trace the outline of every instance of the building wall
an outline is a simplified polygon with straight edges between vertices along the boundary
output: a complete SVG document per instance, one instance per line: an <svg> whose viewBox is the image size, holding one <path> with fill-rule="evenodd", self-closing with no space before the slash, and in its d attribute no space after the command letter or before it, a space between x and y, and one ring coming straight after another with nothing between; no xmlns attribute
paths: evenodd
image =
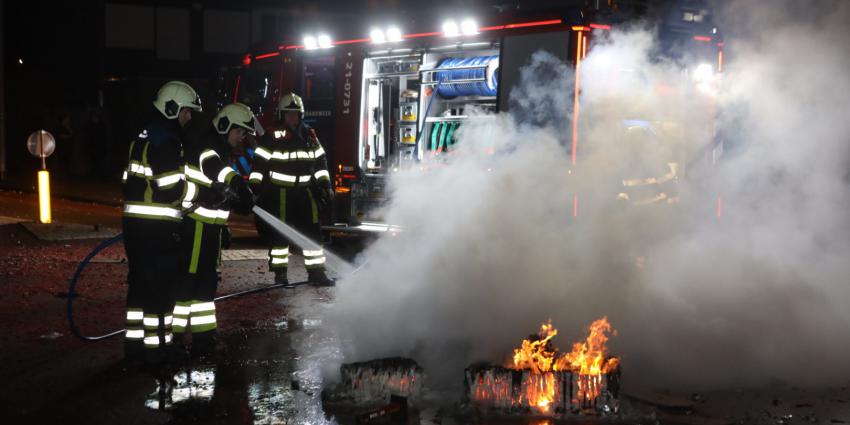
<svg viewBox="0 0 850 425"><path fill-rule="evenodd" d="M162 77L210 77L218 67L237 63L252 43L255 32L251 9L222 9L206 8L198 4L183 7L175 6L171 2L163 5L132 3L106 2L103 9L105 60L105 78Z"/></svg>

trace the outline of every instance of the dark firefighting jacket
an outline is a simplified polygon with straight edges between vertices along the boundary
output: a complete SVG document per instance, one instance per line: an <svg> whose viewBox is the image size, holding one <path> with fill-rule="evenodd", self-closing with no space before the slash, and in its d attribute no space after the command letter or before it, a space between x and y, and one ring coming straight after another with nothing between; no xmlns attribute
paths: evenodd
<svg viewBox="0 0 850 425"><path fill-rule="evenodd" d="M187 194L184 198L184 208L189 210L188 216L196 220L209 224L226 225L231 209L247 215L253 204L253 198L246 184L230 166L224 158L228 158L231 150L224 137L211 128L198 143L192 146L188 151L184 171L187 181ZM229 187L237 197L233 199L227 199L223 192L224 187Z"/></svg>
<svg viewBox="0 0 850 425"><path fill-rule="evenodd" d="M183 131L176 120L167 120L158 116L130 143L128 164L123 175L124 215L128 217L179 222L181 218L181 202L186 194L187 189L183 173L184 162L182 150L185 138Z"/></svg>
<svg viewBox="0 0 850 425"><path fill-rule="evenodd" d="M316 188L329 191L331 187L325 152L313 129L301 122L296 130L290 129L285 126L270 129L266 133L255 151L254 164L254 169L250 175L249 182L256 193L262 197L262 193L271 188Z"/></svg>

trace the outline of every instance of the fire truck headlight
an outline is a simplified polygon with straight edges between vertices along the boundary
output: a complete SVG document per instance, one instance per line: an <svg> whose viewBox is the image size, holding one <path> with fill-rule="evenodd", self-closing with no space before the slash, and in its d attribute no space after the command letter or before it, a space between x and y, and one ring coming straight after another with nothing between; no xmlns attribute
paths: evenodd
<svg viewBox="0 0 850 425"><path fill-rule="evenodd" d="M376 28L375 28L370 31L370 37L372 42L376 44L380 44L385 42L387 41L386 36L383 30Z"/></svg>
<svg viewBox="0 0 850 425"><path fill-rule="evenodd" d="M303 40L304 45L305 49L310 50L317 49L319 45L318 46L318 42L316 38L312 36L305 36Z"/></svg>
<svg viewBox="0 0 850 425"><path fill-rule="evenodd" d="M705 83L710 81L713 76L714 72L712 65L706 63L702 63L695 68L692 74L694 81L698 83Z"/></svg>
<svg viewBox="0 0 850 425"><path fill-rule="evenodd" d="M448 21L443 24L442 28L444 35L448 37L454 37L460 35L460 29L455 21Z"/></svg>
<svg viewBox="0 0 850 425"><path fill-rule="evenodd" d="M402 41L402 34L401 30L397 27L391 27L387 29L386 34L386 39L391 42L397 42Z"/></svg>
<svg viewBox="0 0 850 425"><path fill-rule="evenodd" d="M318 44L320 48L328 48L332 47L332 40L330 36L325 34L323 34L318 37Z"/></svg>
<svg viewBox="0 0 850 425"><path fill-rule="evenodd" d="M473 35L478 34L478 29L479 29L477 24L474 20L470 19L465 19L461 24L461 30L464 35Z"/></svg>

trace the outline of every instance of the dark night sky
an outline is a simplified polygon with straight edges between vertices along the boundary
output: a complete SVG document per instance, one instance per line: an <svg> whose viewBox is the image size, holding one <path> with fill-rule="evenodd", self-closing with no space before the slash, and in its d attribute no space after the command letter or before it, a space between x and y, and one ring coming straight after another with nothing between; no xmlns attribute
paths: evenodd
<svg viewBox="0 0 850 425"><path fill-rule="evenodd" d="M470 1L442 0L427 1L387 0L348 1L334 0L303 1L253 0L237 2L220 0L198 1L163 0L155 1L127 0L64 2L30 1L4 1L4 19L7 122L7 139L14 141L22 140L35 128L56 128L58 120L71 109L85 120L90 107L98 104L106 79L116 77L123 80L144 81L135 85L134 99L123 99L134 105L139 103L136 98L147 98L149 89L171 78L198 81L214 77L219 67L238 64L243 53L209 53L203 50L204 34L201 16L205 10L219 10L263 13L274 8L277 17L274 39L265 44L301 42L302 35L309 32L327 32L337 39L367 37L369 28L376 25L398 24L406 32L439 31L443 20L475 17L482 23L503 23L549 17L571 4L583 4L586 0L539 0L535 1L485 0ZM111 4L172 8L188 11L190 17L191 60L158 60L156 50L111 49L106 47L105 7ZM7 146L10 169L14 168L16 155L25 155L19 143L9 142ZM110 111L114 113L133 114L126 111Z"/></svg>
<svg viewBox="0 0 850 425"><path fill-rule="evenodd" d="M4 24L7 74L9 94L18 88L39 97L55 97L48 94L61 89L70 97L81 98L87 87L98 82L100 75L101 58L100 45L102 21L97 3L73 2L52 3L48 6L34 2L5 2L5 20ZM25 88L15 83L23 80L33 81ZM22 59L24 63L19 65L18 59ZM43 90L49 93L35 94Z"/></svg>
<svg viewBox="0 0 850 425"><path fill-rule="evenodd" d="M372 25L388 22L424 30L436 30L444 19L455 17L493 15L501 11L510 10L498 18L514 17L518 14L532 16L555 5L562 5L569 2L544 0L534 1L458 1L440 0L427 2L423 1L384 0L350 1L329 0L288 2L263 0L245 1L236 3L228 1L160 1L154 2L126 0L113 2L93 1L65 2L24 1L4 2L5 11L6 59L9 80L32 79L47 90L79 102L93 102L90 87L98 85L105 72L103 45L103 3L113 3L213 9L283 9L291 14L292 29L285 38L299 40L302 33L310 31L330 31L335 36L344 38L365 36ZM24 65L17 64L19 58L23 59ZM37 88L29 87L30 93Z"/></svg>
<svg viewBox="0 0 850 425"><path fill-rule="evenodd" d="M268 8L283 9L291 13L292 30L284 37L299 42L302 33L309 31L329 31L337 37L361 37L366 35L370 26L391 21L402 26L438 30L442 20L453 17L492 15L498 10L511 10L507 15L516 15L518 4L521 13L531 15L554 4L564 5L565 1L457 1L439 0L431 2L392 0L344 1L337 0L301 1L294 2L261 0L237 2L216 0L212 1L142 1L124 0L115 2L93 1L59 2L29 1L4 2L5 12L4 30L5 34L7 77L9 81L27 82L26 92L47 102L94 102L92 87L97 87L106 72L108 58L102 50L104 37L103 11L104 3L112 3L212 9L259 9ZM494 8L493 4L502 5L501 9ZM23 60L23 66L17 62L19 58ZM18 84L11 84L11 90Z"/></svg>

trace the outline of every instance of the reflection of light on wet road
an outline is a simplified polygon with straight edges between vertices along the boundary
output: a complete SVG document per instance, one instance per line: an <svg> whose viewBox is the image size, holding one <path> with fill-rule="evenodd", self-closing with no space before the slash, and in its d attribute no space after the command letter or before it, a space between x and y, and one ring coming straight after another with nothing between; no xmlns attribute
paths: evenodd
<svg viewBox="0 0 850 425"><path fill-rule="evenodd" d="M145 406L152 409L159 410L165 410L172 407L171 392L173 385L171 379L157 379L156 389L153 393L149 394L145 401Z"/></svg>
<svg viewBox="0 0 850 425"><path fill-rule="evenodd" d="M199 365L177 371L172 377L157 379L157 386L155 391L149 395L145 401L145 407L157 410L168 410L182 403L191 401L200 402L208 402L212 400L215 390L216 369L214 365Z"/></svg>
<svg viewBox="0 0 850 425"><path fill-rule="evenodd" d="M302 321L302 325L304 329L315 329L321 327L322 323L322 319L303 319Z"/></svg>
<svg viewBox="0 0 850 425"><path fill-rule="evenodd" d="M323 374L328 367L338 368L341 360L341 354L338 340L329 330L322 328L322 320L316 311L314 290L309 289L296 291L293 297L288 300L290 317L275 324L276 331L286 333L277 344L289 347L279 347L280 363L275 362L275 368L260 374L261 379L248 385L248 403L254 416L254 424L308 424L312 425L337 424L336 419L326 416L322 405L321 394L323 387Z"/></svg>
<svg viewBox="0 0 850 425"><path fill-rule="evenodd" d="M299 330L307 330L314 329L318 328L322 326L322 319L296 319L288 318L279 322L275 323L275 328L280 331Z"/></svg>
<svg viewBox="0 0 850 425"><path fill-rule="evenodd" d="M178 403L188 400L193 399L201 401L208 401L212 399L215 387L215 366L211 366L197 370L189 370L180 372L174 376L176 383L173 390L172 399L174 403Z"/></svg>
<svg viewBox="0 0 850 425"><path fill-rule="evenodd" d="M147 396L145 404L148 408L170 412L178 423L183 419L191 421L197 412L227 411L231 418L239 418L244 413L251 412L241 423L301 425L336 425L338 420L325 414L322 403L322 392L325 376L337 375L342 358L339 340L334 333L323 326L320 304L327 302L329 297L314 288L303 288L291 292L292 296L285 298L287 318L274 323L274 331L235 333L222 337L222 343L227 349L222 351L216 365L186 365L175 373L157 379L155 391Z"/></svg>
<svg viewBox="0 0 850 425"><path fill-rule="evenodd" d="M191 364L156 380L156 389L145 398L145 407L166 412L173 416L171 423L204 423L208 419L227 418L226 423L272 425L335 425L341 422L349 423L369 408L331 407L333 414L326 413L322 400L322 390L338 382L340 365L343 359L340 338L334 330L328 329L322 319L323 308L329 299L316 297L327 293L311 288L298 288L284 300L287 317L272 323L275 329L237 332L221 335L223 347L215 365ZM542 418L479 418L472 422L446 416L438 400L460 400L460 389L444 389L445 393L433 393L432 404L421 412L411 413L414 423L429 424L447 423L462 424L473 423L491 425L553 425L560 422ZM589 422L572 420L564 423L583 425ZM600 425L607 422L591 422Z"/></svg>
<svg viewBox="0 0 850 425"><path fill-rule="evenodd" d="M288 386L281 382L280 385L270 385L269 381L264 383L251 383L248 389L248 402L254 417L254 424L289 424L287 418L297 415L294 406L297 404L294 402L295 394Z"/></svg>

